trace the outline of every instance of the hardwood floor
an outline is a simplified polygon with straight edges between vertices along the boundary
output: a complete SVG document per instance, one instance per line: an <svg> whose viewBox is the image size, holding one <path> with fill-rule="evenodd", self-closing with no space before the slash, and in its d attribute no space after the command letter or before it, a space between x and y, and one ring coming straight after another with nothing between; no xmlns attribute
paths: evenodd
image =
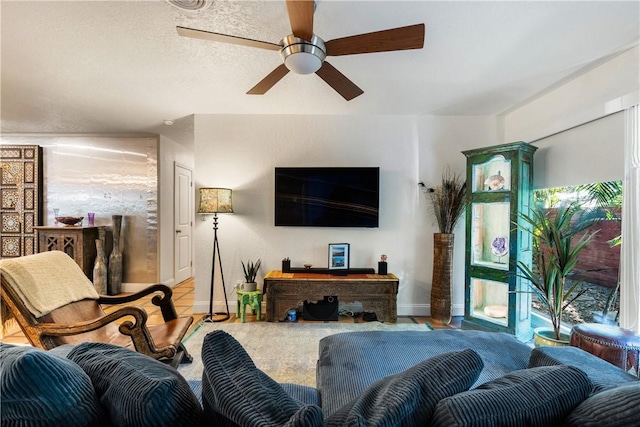
<svg viewBox="0 0 640 427"><path fill-rule="evenodd" d="M194 317L193 330L206 313L193 313L194 285L194 279L189 279L177 285L173 289L173 299L176 310L179 315L191 315ZM398 323L428 323L435 329L447 329L451 328L458 329L460 328L461 317L454 317L450 325L444 325L434 321L430 317L422 316L398 316ZM148 314L148 322L151 324L157 324L162 323L162 316L159 309L151 303L151 297L142 299L137 305L145 309ZM28 344L28 340L17 326L7 331L6 336L0 336L1 342L13 344ZM356 317L340 316L339 322L344 323L356 323L363 322L360 316ZM230 323L232 322L241 323L241 320L235 316L235 311L231 310L231 317L224 322ZM256 316L246 313L246 323L256 322ZM117 310L118 306L110 306L103 309L108 313ZM306 321L300 318L297 323L314 323L318 321ZM235 300L229 297L230 302Z"/></svg>

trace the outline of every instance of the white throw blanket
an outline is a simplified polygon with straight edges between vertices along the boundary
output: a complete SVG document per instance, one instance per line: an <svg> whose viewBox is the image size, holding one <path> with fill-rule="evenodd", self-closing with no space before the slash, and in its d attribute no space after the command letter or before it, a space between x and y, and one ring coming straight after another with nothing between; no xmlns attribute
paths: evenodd
<svg viewBox="0 0 640 427"><path fill-rule="evenodd" d="M40 317L66 304L84 299L96 299L100 298L93 285L73 259L61 251L52 251L11 259L0 260L0 273L3 277L17 292L30 312L36 317Z"/></svg>

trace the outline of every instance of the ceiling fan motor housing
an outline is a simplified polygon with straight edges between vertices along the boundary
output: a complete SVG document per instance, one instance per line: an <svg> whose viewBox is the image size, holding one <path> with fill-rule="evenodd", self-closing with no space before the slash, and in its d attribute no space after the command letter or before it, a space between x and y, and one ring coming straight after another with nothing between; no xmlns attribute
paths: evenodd
<svg viewBox="0 0 640 427"><path fill-rule="evenodd" d="M321 68L323 62L326 56L326 48L323 40L314 34L310 41L298 38L292 34L285 37L281 42L282 48L280 52L283 58L285 66L291 71L298 74L309 74L314 73Z"/></svg>

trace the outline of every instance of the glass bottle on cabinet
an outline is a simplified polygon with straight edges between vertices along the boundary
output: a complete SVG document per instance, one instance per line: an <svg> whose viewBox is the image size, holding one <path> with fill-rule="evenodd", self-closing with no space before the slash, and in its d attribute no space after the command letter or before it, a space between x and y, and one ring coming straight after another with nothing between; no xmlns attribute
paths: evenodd
<svg viewBox="0 0 640 427"><path fill-rule="evenodd" d="M538 148L523 142L517 142L466 151L462 152L467 158L466 246L465 281L465 316L461 328L506 332L525 340L531 338L531 296L528 283L517 275L517 263L521 261L531 265L531 236L522 229L525 225L519 216L523 213L528 214L532 204L532 177L533 155Z"/></svg>

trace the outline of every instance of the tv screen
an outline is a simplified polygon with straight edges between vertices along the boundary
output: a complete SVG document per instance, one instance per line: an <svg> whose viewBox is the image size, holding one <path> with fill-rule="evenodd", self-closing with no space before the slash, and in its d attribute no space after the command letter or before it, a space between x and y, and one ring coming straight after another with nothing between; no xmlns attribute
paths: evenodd
<svg viewBox="0 0 640 427"><path fill-rule="evenodd" d="M276 167L275 172L275 226L348 227L379 227L379 167L312 167L302 168Z"/></svg>

